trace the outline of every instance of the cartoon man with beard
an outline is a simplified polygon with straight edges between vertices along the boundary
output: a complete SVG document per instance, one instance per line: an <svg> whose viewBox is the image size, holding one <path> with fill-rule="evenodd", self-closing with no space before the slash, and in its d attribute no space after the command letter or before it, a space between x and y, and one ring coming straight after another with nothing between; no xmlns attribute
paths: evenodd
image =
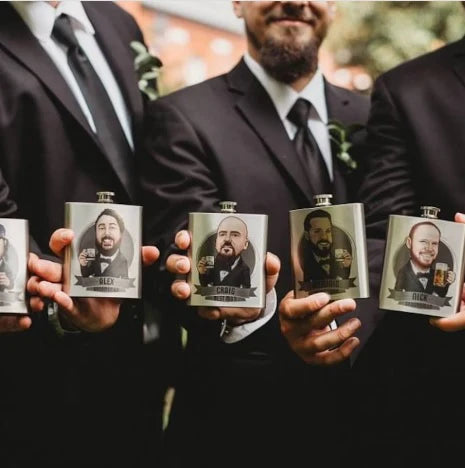
<svg viewBox="0 0 465 468"><path fill-rule="evenodd" d="M83 249L79 255L79 260L82 276L87 277L91 276L104 277L128 278L128 264L127 260L120 250L121 239L125 228L123 220L117 212L112 209L105 209L98 216L95 223L95 258L88 252L93 249Z"/></svg>
<svg viewBox="0 0 465 468"><path fill-rule="evenodd" d="M316 210L309 213L304 220L304 236L307 241L304 245L304 281L331 279L345 279L349 277L352 260L352 254L346 249L333 249L333 230L331 216L329 213L323 210Z"/></svg>
<svg viewBox="0 0 465 468"><path fill-rule="evenodd" d="M438 295L442 297L446 295L449 285L455 281L455 273L452 271L448 271L445 279L445 286L442 287L434 285L434 266L438 253L441 233L438 227L434 224L430 222L422 222L416 224L412 227L406 240L406 245L410 252L410 259L399 271L396 279L395 290L415 292L423 292Z"/></svg>
<svg viewBox="0 0 465 468"><path fill-rule="evenodd" d="M222 220L218 227L216 237L215 247L217 252L213 267L207 269L207 262L205 257L202 257L198 263L199 278L202 286L215 285L222 285L246 288L250 288L250 268L241 257L241 253L246 250L249 244L247 226L242 220L235 216L231 216Z"/></svg>

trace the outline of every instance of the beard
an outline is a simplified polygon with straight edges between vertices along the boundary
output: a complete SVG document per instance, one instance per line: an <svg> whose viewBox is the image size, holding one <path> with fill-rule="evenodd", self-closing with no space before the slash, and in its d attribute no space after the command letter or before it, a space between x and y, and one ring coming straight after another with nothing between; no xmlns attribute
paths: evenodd
<svg viewBox="0 0 465 468"><path fill-rule="evenodd" d="M411 259L415 265L421 268L426 269L430 269L432 265L436 258L433 252L422 252L418 255L416 255L412 250L411 252ZM422 253L424 254L428 254L429 258L430 259L423 259L421 255Z"/></svg>
<svg viewBox="0 0 465 468"><path fill-rule="evenodd" d="M302 77L312 74L317 70L318 62L318 51L327 31L327 27L322 26L318 28L318 20L299 5L288 2L271 8L265 21L268 25L275 21L286 18L311 23L314 29L313 36L304 42L299 41L298 30L292 27L285 28L281 38L265 37L262 44L255 34L246 26L246 32L249 40L259 53L259 62L268 73L279 82L290 84Z"/></svg>
<svg viewBox="0 0 465 468"><path fill-rule="evenodd" d="M106 237L103 237L101 242L103 243L105 240L109 240L113 241L113 247L109 248L103 248L102 244L100 243L96 240L96 248L98 252L102 255L110 257L114 255L118 250L120 246L121 240L120 238L120 240L116 242L112 237L104 236Z"/></svg>
<svg viewBox="0 0 465 468"><path fill-rule="evenodd" d="M237 258L237 256L235 255L224 255L220 253L218 253L215 259L215 267L219 269L220 270L230 270L231 266L233 265Z"/></svg>
<svg viewBox="0 0 465 468"><path fill-rule="evenodd" d="M260 62L263 67L272 77L278 81L286 84L290 84L305 76L315 73L318 65L318 45L313 41L302 46L297 45L293 43L283 43L272 38L265 40L260 51Z"/></svg>
<svg viewBox="0 0 465 468"><path fill-rule="evenodd" d="M311 243L313 242L309 242L310 246L311 249L313 253L320 257L326 257L330 255L331 251L331 244L330 244L326 242L322 243L323 242L319 242L316 244Z"/></svg>

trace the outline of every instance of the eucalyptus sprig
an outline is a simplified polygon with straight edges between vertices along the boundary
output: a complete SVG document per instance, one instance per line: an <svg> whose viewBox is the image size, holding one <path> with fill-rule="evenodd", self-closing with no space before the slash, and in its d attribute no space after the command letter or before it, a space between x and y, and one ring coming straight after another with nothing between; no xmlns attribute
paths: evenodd
<svg viewBox="0 0 465 468"><path fill-rule="evenodd" d="M159 95L156 82L159 75L160 69L162 67L162 63L160 59L149 52L145 45L138 41L133 41L129 44L136 54L134 61L134 66L138 76L138 86L141 92L142 92L147 96L149 100L153 100L157 99Z"/></svg>
<svg viewBox="0 0 465 468"><path fill-rule="evenodd" d="M352 157L349 150L352 148L353 144L350 139L353 134L363 128L364 126L360 124L354 124L347 126L336 120L329 120L327 127L329 132L330 140L333 142L337 149L336 157L342 161L350 171L357 169L357 162Z"/></svg>

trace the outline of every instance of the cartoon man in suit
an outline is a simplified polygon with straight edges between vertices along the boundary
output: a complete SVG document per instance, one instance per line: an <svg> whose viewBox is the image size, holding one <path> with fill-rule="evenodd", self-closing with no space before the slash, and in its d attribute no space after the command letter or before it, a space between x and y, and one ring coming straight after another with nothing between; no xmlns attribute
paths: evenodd
<svg viewBox="0 0 465 468"><path fill-rule="evenodd" d="M217 229L216 241L215 245L217 253L213 268L207 268L207 263L205 257L199 260L198 267L201 286L212 285L226 285L246 288L250 288L250 271L249 267L242 258L241 253L247 249L249 244L247 225L239 217L231 216L222 220Z"/></svg>
<svg viewBox="0 0 465 468"><path fill-rule="evenodd" d="M128 278L128 262L124 255L120 251L121 240L125 229L124 222L120 215L114 209L105 209L98 216L95 223L95 244L97 252L94 260L90 260L89 253L89 249L83 249L79 255L79 260L81 267L81 272L84 277L95 276L99 277L104 276L124 278Z"/></svg>
<svg viewBox="0 0 465 468"><path fill-rule="evenodd" d="M333 229L331 215L327 212L323 210L315 210L308 214L304 221L304 236L307 241L304 250L304 281L327 279L341 279L349 277L352 257L349 251L345 249L338 249L340 252L336 258L333 242Z"/></svg>
<svg viewBox="0 0 465 468"><path fill-rule="evenodd" d="M411 229L406 240L406 245L410 252L410 260L399 270L396 281L395 289L404 291L421 292L438 295L442 297L446 295L449 285L455 281L455 274L452 270L447 272L444 286L434 285L434 274L435 270L434 266L438 253L441 233L438 227L430 221L415 224Z"/></svg>

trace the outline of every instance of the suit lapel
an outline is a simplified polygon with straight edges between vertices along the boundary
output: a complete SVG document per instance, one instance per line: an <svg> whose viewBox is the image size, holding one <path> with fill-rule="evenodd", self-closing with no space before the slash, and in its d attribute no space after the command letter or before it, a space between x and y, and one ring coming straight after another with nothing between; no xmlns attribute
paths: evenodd
<svg viewBox="0 0 465 468"><path fill-rule="evenodd" d="M95 136L90 127L79 105L67 84L53 62L37 40L30 31L16 12L10 5L5 3L0 8L0 47L4 48L7 52L38 78L49 92L56 98L74 119L78 125L82 127L91 138L97 143Z"/></svg>
<svg viewBox="0 0 465 468"><path fill-rule="evenodd" d="M341 90L325 81L325 88L328 116L329 120L335 120L344 123L351 122L353 118L350 102L347 96ZM347 186L341 161L336 157L337 153L337 149L333 141L331 141L331 146L334 178L333 185L333 203L336 204L346 203L348 199L348 195Z"/></svg>
<svg viewBox="0 0 465 468"><path fill-rule="evenodd" d="M243 60L227 75L231 90L242 94L237 101L236 106L238 110L264 143L274 160L281 170L290 180L292 184L305 198L309 204L313 205L312 198L313 194L309 188L309 183L300 164L292 143L277 113L273 103L266 91L250 71Z"/></svg>

